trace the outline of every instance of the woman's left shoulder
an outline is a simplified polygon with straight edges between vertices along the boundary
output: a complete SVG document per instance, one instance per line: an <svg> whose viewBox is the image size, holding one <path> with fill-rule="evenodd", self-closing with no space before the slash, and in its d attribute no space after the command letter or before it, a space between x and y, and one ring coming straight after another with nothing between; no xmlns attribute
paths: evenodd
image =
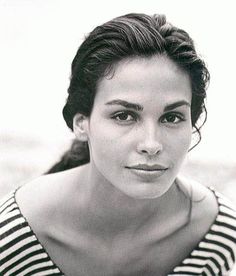
<svg viewBox="0 0 236 276"><path fill-rule="evenodd" d="M180 187L190 199L191 201L191 219L193 223L196 222L202 222L199 224L203 226L208 226L212 224L215 220L219 212L219 203L215 193L213 189L211 189L196 181L182 176L178 178L178 184Z"/></svg>
<svg viewBox="0 0 236 276"><path fill-rule="evenodd" d="M208 217L212 219L212 223L217 223L221 219L226 219L227 217L231 217L232 221L235 225L236 219L236 207L228 198L211 186L209 187L194 181L190 182L192 191L192 198L193 210L195 213L197 219L201 221ZM235 230L236 232L236 227Z"/></svg>
<svg viewBox="0 0 236 276"><path fill-rule="evenodd" d="M236 258L236 215L235 206L223 195L211 187L207 187L197 182L187 179L178 180L190 196L192 209L191 212L191 218L188 230L189 237L198 240L198 244L192 252L189 258L185 259L186 263L189 261L198 264L198 257L203 261L204 266L202 268L206 275L228 275L234 266ZM209 274L209 268L212 272Z"/></svg>
<svg viewBox="0 0 236 276"><path fill-rule="evenodd" d="M193 198L193 224L195 229L203 231L205 233L193 255L204 256L206 271L210 266L214 272L212 275L228 275L234 266L236 258L236 209L234 204L227 198L212 187L207 187L196 182L191 182Z"/></svg>
<svg viewBox="0 0 236 276"><path fill-rule="evenodd" d="M236 252L236 209L233 203L222 194L217 191L212 187L208 187L203 185L198 182L184 178L181 178L180 182L183 187L188 191L188 195L190 195L192 209L191 212L191 223L194 228L205 237L210 237L210 239L217 239L221 240L226 239L225 242L230 244L233 250ZM228 240L232 240L229 243Z"/></svg>

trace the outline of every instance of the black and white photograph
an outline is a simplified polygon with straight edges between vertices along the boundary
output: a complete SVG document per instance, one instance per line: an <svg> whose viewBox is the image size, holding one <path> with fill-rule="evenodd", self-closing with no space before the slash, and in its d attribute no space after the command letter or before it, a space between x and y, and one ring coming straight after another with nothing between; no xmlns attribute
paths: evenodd
<svg viewBox="0 0 236 276"><path fill-rule="evenodd" d="M233 0L224 1L184 0L117 1L41 0L0 0L0 224L0 276L54 275L73 276L182 276L190 275L217 276L236 276L236 157L235 102L236 27L235 6Z"/></svg>

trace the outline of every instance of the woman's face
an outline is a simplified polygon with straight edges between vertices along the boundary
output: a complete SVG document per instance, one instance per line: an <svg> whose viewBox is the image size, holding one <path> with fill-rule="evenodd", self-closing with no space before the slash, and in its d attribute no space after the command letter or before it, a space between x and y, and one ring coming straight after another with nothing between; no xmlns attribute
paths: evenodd
<svg viewBox="0 0 236 276"><path fill-rule="evenodd" d="M91 116L87 120L87 132L90 151L90 163L100 181L106 181L127 195L134 198L153 198L162 196L172 186L190 146L192 129L191 120L191 85L189 76L167 57L163 56L154 56L149 58L136 58L124 60L117 64L114 75L110 76L101 80L98 87Z"/></svg>

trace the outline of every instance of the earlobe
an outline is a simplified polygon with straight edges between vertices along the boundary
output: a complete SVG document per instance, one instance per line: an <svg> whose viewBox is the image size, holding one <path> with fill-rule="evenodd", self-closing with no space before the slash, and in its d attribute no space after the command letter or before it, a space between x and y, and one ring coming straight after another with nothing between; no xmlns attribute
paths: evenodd
<svg viewBox="0 0 236 276"><path fill-rule="evenodd" d="M78 113L74 116L73 121L73 131L78 140L84 142L88 141L88 133L87 135L88 129L88 117L85 116L85 115Z"/></svg>

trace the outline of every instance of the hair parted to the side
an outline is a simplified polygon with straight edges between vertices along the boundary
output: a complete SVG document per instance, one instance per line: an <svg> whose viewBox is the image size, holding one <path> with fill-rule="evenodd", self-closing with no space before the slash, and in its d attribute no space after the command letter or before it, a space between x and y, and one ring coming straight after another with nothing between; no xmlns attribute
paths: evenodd
<svg viewBox="0 0 236 276"><path fill-rule="evenodd" d="M135 57L150 57L154 55L166 55L189 75L192 87L191 119L194 132L198 134L198 139L197 144L201 141L200 129L206 120L206 108L204 101L206 97L206 91L209 80L209 73L204 62L197 53L193 41L186 31L178 28L167 22L165 15L156 15L150 16L143 14L137 14L133 13L118 17L102 25L95 28L86 38L79 48L72 63L70 83L68 90L68 98L63 110L63 116L69 128L73 129L73 118L77 112L86 116L90 115L92 109L97 87L99 81L113 70L118 62L124 59ZM79 145L79 141L74 141L72 148L72 156L76 156L73 150L75 144ZM197 125L198 120L203 113L205 118L201 120L201 125ZM86 146L87 156L85 161L89 162L89 152ZM69 153L67 153L69 162Z"/></svg>

